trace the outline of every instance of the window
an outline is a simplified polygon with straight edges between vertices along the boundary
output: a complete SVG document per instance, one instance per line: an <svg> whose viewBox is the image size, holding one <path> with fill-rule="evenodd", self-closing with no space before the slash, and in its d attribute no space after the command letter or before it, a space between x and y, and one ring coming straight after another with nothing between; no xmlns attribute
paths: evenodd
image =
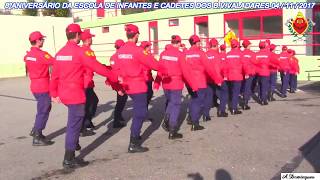
<svg viewBox="0 0 320 180"><path fill-rule="evenodd" d="M243 35L248 38L252 37L256 37L260 35L260 17L255 17L253 18L244 18L243 21Z"/></svg>
<svg viewBox="0 0 320 180"><path fill-rule="evenodd" d="M233 29L231 30L237 35L235 36L239 37L239 20L227 20L226 23L227 21L227 25L229 29Z"/></svg>
<svg viewBox="0 0 320 180"><path fill-rule="evenodd" d="M233 30L237 36L241 39L261 39L272 38L283 39L283 24L282 15L283 13L281 9L274 9L272 10L262 10L250 11L234 13L225 14L224 17L226 25L225 28L229 28Z"/></svg>
<svg viewBox="0 0 320 180"><path fill-rule="evenodd" d="M169 20L169 24L170 28L172 26L179 26L179 19L171 19Z"/></svg>
<svg viewBox="0 0 320 180"><path fill-rule="evenodd" d="M107 26L103 27L102 28L102 33L108 33L109 31L109 27Z"/></svg>
<svg viewBox="0 0 320 180"><path fill-rule="evenodd" d="M266 16L264 17L263 18L263 34L269 36L267 35L272 35L283 34L283 27L282 16Z"/></svg>

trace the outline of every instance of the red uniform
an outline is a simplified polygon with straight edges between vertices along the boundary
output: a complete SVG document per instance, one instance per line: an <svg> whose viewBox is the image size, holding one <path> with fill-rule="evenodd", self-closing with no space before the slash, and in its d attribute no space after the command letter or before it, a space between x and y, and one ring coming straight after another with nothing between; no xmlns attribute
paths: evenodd
<svg viewBox="0 0 320 180"><path fill-rule="evenodd" d="M143 53L142 49L135 44L134 42L127 42L116 52L115 59L116 64L119 63L117 66L118 67L120 71L120 75L123 79L123 85L125 90L127 94L132 94L143 93L147 92L146 78L145 73L145 66L155 70L159 70L159 64L155 61L153 61L147 60L147 56Z"/></svg>
<svg viewBox="0 0 320 180"><path fill-rule="evenodd" d="M167 69L167 75L162 77L161 73L158 73L155 83L157 84L154 86L158 86L159 83L162 82L163 89L168 90L182 90L184 87L184 81L182 80L186 80L187 82L193 90L197 92L198 88L191 74L190 75L190 70L185 61L185 57L183 53L177 48L171 45L171 46L166 47L168 48L160 54L160 58L159 62L161 66Z"/></svg>
<svg viewBox="0 0 320 180"><path fill-rule="evenodd" d="M298 59L294 56L292 56L290 60L290 69L289 73L291 74L295 74L296 75L300 73L300 69Z"/></svg>
<svg viewBox="0 0 320 180"><path fill-rule="evenodd" d="M280 65L279 71L284 72L289 72L290 70L290 63L289 61L291 56L288 52L284 51L280 53L279 56L279 67Z"/></svg>
<svg viewBox="0 0 320 180"><path fill-rule="evenodd" d="M26 62L27 69L31 83L30 86L32 93L42 93L49 92L49 83L50 79L49 72L49 65L52 65L54 61L54 58L46 52L41 50L40 48L35 47L31 47L30 51L28 51L24 58L25 64Z"/></svg>
<svg viewBox="0 0 320 180"><path fill-rule="evenodd" d="M56 54L56 60L53 67L52 74L52 78L50 86L50 92L52 97L59 97L61 101L65 104L82 104L86 102L84 87L84 78L85 68L87 67L104 76L108 77L113 82L117 82L117 77L108 70L106 66L104 66L97 61L95 56L92 51L85 51L84 49L77 45L77 43L73 41L68 41L66 45Z"/></svg>
<svg viewBox="0 0 320 180"><path fill-rule="evenodd" d="M243 59L242 57L243 71L245 76L252 76L256 74L256 62L255 60L256 56L255 52L254 52L249 49L245 49L242 51Z"/></svg>
<svg viewBox="0 0 320 180"><path fill-rule="evenodd" d="M211 49L210 49L206 52L210 66L211 67L213 67L214 71L218 72L217 75L220 76L219 79L223 79L223 71L222 73L224 66L224 61L221 60L221 56L218 51ZM212 82L211 78L210 80L209 78L209 82Z"/></svg>
<svg viewBox="0 0 320 180"><path fill-rule="evenodd" d="M84 82L84 87L87 88L91 88L95 87L95 85L93 79L94 74L93 70L89 69L91 68L85 67ZM84 46L86 45L82 46L83 50L86 51L93 52L91 48L89 47L91 46Z"/></svg>
<svg viewBox="0 0 320 180"><path fill-rule="evenodd" d="M279 55L273 52L269 53L271 54L270 57L270 67L269 65L270 72L278 72L276 71L280 68Z"/></svg>
<svg viewBox="0 0 320 180"><path fill-rule="evenodd" d="M270 61L271 53L269 49L265 48L266 49L262 49L256 53L257 65L257 74L260 76L270 76L270 71L269 67L270 65Z"/></svg>
<svg viewBox="0 0 320 180"><path fill-rule="evenodd" d="M243 80L243 71L242 58L242 54L241 50L237 48L232 48L231 51L226 54L227 75L227 79L230 81L239 81Z"/></svg>
<svg viewBox="0 0 320 180"><path fill-rule="evenodd" d="M226 52L220 52L219 55L220 53L221 67L220 72L224 79L225 80L227 80L228 72L228 68L226 60Z"/></svg>
<svg viewBox="0 0 320 180"><path fill-rule="evenodd" d="M185 52L186 56L186 61L190 68L195 80L197 83L198 88L207 88L207 79L206 74L208 74L211 79L217 84L222 84L223 80L219 74L219 72L216 72L210 65L208 61L208 59L205 53L197 47L193 45L190 49Z"/></svg>
<svg viewBox="0 0 320 180"><path fill-rule="evenodd" d="M144 71L145 75L146 81L152 81L154 80L152 74L152 69L147 66L143 66ZM150 53L152 52L148 52L142 49L146 57L146 60L149 61L155 61L154 56Z"/></svg>

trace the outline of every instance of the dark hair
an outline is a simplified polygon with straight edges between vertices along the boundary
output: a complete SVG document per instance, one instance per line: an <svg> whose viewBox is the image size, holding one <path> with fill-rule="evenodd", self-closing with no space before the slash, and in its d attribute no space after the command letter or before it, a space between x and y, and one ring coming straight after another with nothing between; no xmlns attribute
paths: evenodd
<svg viewBox="0 0 320 180"><path fill-rule="evenodd" d="M195 43L196 44L196 42L193 42L195 41L191 38L190 37L189 42L192 47Z"/></svg>
<svg viewBox="0 0 320 180"><path fill-rule="evenodd" d="M177 44L181 42L180 40L176 40L176 35L172 35L171 38L171 43L173 44Z"/></svg>
<svg viewBox="0 0 320 180"><path fill-rule="evenodd" d="M211 45L210 43L210 48L219 48L219 46L217 45Z"/></svg>
<svg viewBox="0 0 320 180"><path fill-rule="evenodd" d="M135 38L133 37L137 34L135 33L126 33L127 38L130 39Z"/></svg>
<svg viewBox="0 0 320 180"><path fill-rule="evenodd" d="M69 32L71 33L66 33L67 39L70 40L75 39L77 34L81 35L80 34L79 32Z"/></svg>
<svg viewBox="0 0 320 180"><path fill-rule="evenodd" d="M31 45L36 45L36 40L32 41L30 41Z"/></svg>

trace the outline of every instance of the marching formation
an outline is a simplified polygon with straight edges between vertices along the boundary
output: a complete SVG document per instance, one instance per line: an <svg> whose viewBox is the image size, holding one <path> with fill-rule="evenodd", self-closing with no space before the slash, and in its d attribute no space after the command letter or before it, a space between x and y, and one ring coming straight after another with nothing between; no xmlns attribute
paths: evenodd
<svg viewBox="0 0 320 180"><path fill-rule="evenodd" d="M65 153L63 161L63 168L70 169L84 166L89 163L75 157L75 151L81 150L78 137L95 135L92 120L96 111L99 100L94 91L95 84L93 80L94 72L106 78L105 84L111 87L116 92L117 100L115 106L113 128L121 128L126 126L126 120L121 116L129 96L133 101L133 113L128 153L145 152L150 149L141 145L141 130L143 123L146 119L154 121L148 114L148 105L152 101L153 93L162 87L166 100L164 118L161 127L169 133L168 139L178 139L184 136L179 131L179 118L182 102L182 93L185 86L188 91L190 99L188 109L187 123L191 125L191 132L204 129L200 124L200 120L211 121L210 109L217 106L217 117L228 117L228 109L231 115L241 114L243 110L251 109L248 103L253 96L262 105L268 105L268 102L276 100L274 96L276 92L277 75L280 71L281 79L281 86L279 96L283 98L287 97L287 89L291 94L297 90L297 75L299 71L298 60L295 56L295 51L283 46L280 54L275 53L276 45L271 44L270 40L260 41L259 46L259 51L255 52L250 50L251 42L247 40L242 40L242 49L239 41L235 39L231 40L231 49L228 53L224 44L220 45L216 38L209 40L209 48L206 52L201 49L200 39L196 34L189 37L190 48L186 48L179 35L171 35L171 44L167 45L157 61L151 52L151 43L143 40L138 47L137 43L139 38L139 27L129 23L125 27L127 42L120 39L115 42L115 52L110 59L110 67L98 62L93 51L90 47L94 36L89 29L82 31L78 24L70 24L66 29L67 42L54 57L41 49L45 38L39 31L32 32L29 37L32 48L27 53L24 58L31 83L30 88L37 101L37 112L33 128L30 134L33 138L33 146L51 146L54 142L46 138L41 132L45 129L51 108L51 101L64 104L68 109L68 115L65 144ZM157 71L155 80L152 75L152 70ZM82 46L77 45L82 41ZM49 70L52 66L51 75Z"/></svg>

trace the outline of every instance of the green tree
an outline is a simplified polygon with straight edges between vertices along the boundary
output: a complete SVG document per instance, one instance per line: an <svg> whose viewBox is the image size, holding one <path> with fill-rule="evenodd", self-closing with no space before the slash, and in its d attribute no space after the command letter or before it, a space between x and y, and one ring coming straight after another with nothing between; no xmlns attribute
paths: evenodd
<svg viewBox="0 0 320 180"><path fill-rule="evenodd" d="M44 9L43 12L42 12L44 16L48 16L63 17L69 17L70 15L70 9L65 9L59 8L61 9ZM69 3L69 1L67 0L43 0L51 3L60 3L62 7L63 2L64 3Z"/></svg>
<svg viewBox="0 0 320 180"><path fill-rule="evenodd" d="M37 16L38 14L38 9L24 9L22 13L23 15L30 16ZM27 2L32 3L36 2L34 1L36 0L27 0Z"/></svg>

